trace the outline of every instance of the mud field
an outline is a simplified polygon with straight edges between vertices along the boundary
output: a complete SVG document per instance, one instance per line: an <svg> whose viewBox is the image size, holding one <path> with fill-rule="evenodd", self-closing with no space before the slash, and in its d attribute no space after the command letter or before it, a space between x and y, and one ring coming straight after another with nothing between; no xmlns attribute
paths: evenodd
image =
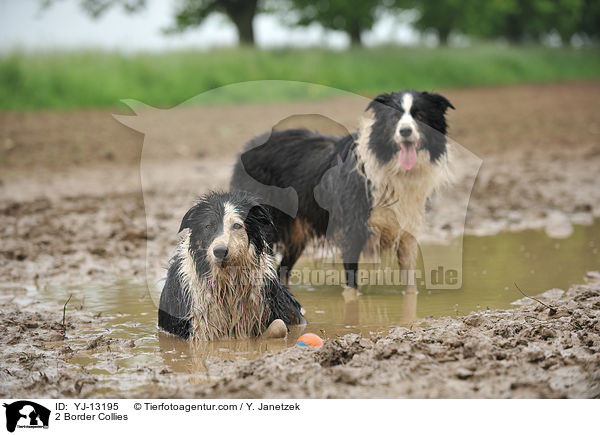
<svg viewBox="0 0 600 435"><path fill-rule="evenodd" d="M141 180L140 165L144 136L116 122L109 111L0 114L0 284L3 336L0 396L97 396L320 397L599 397L600 285L592 273L585 285L573 285L565 294L551 293L545 300L557 313L537 303L510 310L485 310L454 319L444 318L393 330L387 336L363 338L353 335L330 339L320 350L287 349L250 361L202 360L203 373L173 373L169 366L144 368L127 376L131 387L125 394L115 387L122 379L107 377L99 388L98 376L72 360L74 332L106 321L106 313L68 307L63 324L62 304L39 301L30 296L49 287L111 282L121 279L145 283L147 262L149 275L160 275L176 243L179 220L195 196L213 188L226 188L236 152L247 139L272 127L279 113L336 113L342 122L355 126L363 107L342 99L282 104L205 107L189 107L177 112L176 121L158 123L150 116L139 120L158 130L144 146L141 174L153 174ZM471 193L465 226L465 234L482 235L539 227L556 240L570 236L574 225L590 225L600 214L600 190L597 177L600 160L600 82L447 91L443 92L458 109L449 114L450 137L484 161ZM457 199L472 190L464 171L458 167L454 184L434 198L424 233L433 241L451 238L463 226ZM82 347L104 351L109 362L111 353L136 353L135 340L96 337ZM210 138L199 147L197 131Z"/></svg>
<svg viewBox="0 0 600 435"><path fill-rule="evenodd" d="M552 290L537 297L539 303L525 297L521 307L510 310L484 310L457 318L445 317L414 323L410 328L398 327L380 336L368 338L355 334L329 339L322 348L300 348L295 346L248 361L199 360L197 373L174 373L168 366L138 369L125 378L114 375L96 375L65 359L77 351L100 352L109 364L124 352L136 352L136 343L130 340L119 340L98 336L74 348L69 339L76 328L85 328L103 318L83 312L70 313L63 323L60 307L33 305L16 309L13 303L0 304L0 325L4 332L0 338L2 397L115 397L302 398L600 398L600 273L589 273L585 285L574 285L568 291Z"/></svg>

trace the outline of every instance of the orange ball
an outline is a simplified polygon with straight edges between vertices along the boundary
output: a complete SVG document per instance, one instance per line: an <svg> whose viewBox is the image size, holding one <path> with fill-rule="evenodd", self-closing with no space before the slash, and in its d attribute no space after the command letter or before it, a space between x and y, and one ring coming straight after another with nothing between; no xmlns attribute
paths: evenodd
<svg viewBox="0 0 600 435"><path fill-rule="evenodd" d="M317 335L313 333L306 333L299 337L297 341L297 345L301 346L305 346L309 347L314 346L322 346L323 344L323 340Z"/></svg>

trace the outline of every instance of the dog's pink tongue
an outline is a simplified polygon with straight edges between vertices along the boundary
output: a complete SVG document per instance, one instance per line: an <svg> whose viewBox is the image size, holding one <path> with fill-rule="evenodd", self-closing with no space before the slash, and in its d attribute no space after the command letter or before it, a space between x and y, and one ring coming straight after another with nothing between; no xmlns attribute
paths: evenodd
<svg viewBox="0 0 600 435"><path fill-rule="evenodd" d="M417 159L417 154L415 146L410 146L408 147L402 146L400 152L400 163L403 168L408 171L412 169L416 165Z"/></svg>

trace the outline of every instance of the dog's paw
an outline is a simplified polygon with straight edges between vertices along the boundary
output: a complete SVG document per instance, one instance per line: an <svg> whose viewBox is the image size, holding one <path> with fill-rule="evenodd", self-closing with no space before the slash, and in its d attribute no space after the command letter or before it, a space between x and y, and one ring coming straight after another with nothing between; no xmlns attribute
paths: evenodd
<svg viewBox="0 0 600 435"><path fill-rule="evenodd" d="M269 326L263 334L262 337L265 338L285 338L287 335L287 328L283 320L279 319L275 319Z"/></svg>

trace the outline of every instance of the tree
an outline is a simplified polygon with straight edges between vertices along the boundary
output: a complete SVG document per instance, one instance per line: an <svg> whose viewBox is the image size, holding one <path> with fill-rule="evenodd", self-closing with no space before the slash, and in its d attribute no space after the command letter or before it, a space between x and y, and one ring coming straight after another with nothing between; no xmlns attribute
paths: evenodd
<svg viewBox="0 0 600 435"><path fill-rule="evenodd" d="M438 36L438 40L441 45L446 45L451 32L463 30L468 20L467 11L470 5L468 0L451 0L441 1L419 0L399 0L395 2L398 7L417 9L419 15L414 24L416 28L422 31L429 31L433 30Z"/></svg>
<svg viewBox="0 0 600 435"><path fill-rule="evenodd" d="M584 0L579 16L577 30L578 28L578 33L581 33L597 41L600 36L600 3L596 0Z"/></svg>
<svg viewBox="0 0 600 435"><path fill-rule="evenodd" d="M255 42L253 21L259 7L258 0L183 0L178 4L175 14L175 25L171 30L178 31L182 31L188 28L198 26L210 15L215 12L221 12L227 15L236 27L240 42L247 45L254 45Z"/></svg>
<svg viewBox="0 0 600 435"><path fill-rule="evenodd" d="M315 22L320 24L327 29L344 31L348 34L352 45L358 45L362 44L362 35L364 31L371 29L376 20L378 11L388 7L394 2L383 0L290 0L289 3L292 14L288 19L292 24L304 26Z"/></svg>
<svg viewBox="0 0 600 435"><path fill-rule="evenodd" d="M598 12L595 19L582 12L586 8L591 11L599 9L595 0L488 0L484 1L470 0L448 0L444 1L428 0L395 0L396 7L413 8L420 12L414 26L421 30L435 30L441 44L447 43L448 37L453 31L469 35L491 38L503 37L512 43L520 43L528 40L539 41L546 35L555 31L566 42L576 33L584 33L588 34L597 28Z"/></svg>
<svg viewBox="0 0 600 435"><path fill-rule="evenodd" d="M237 28L240 43L254 46L254 30L253 21L256 14L266 1L252 0L179 0L176 4L174 14L175 24L166 31L170 32L180 32L192 27L198 27L210 15L214 13L224 13ZM146 6L146 0L78 0L81 7L93 17L98 17L112 7L120 6L128 12L135 12L142 9ZM42 7L49 7L59 0L41 0Z"/></svg>
<svg viewBox="0 0 600 435"><path fill-rule="evenodd" d="M495 37L502 36L512 43L520 43L528 40L535 41L540 41L543 36L555 31L563 41L568 41L578 30L578 22L583 4L583 0L512 0L504 2L491 2L496 7L486 13L489 18L489 24L486 29L482 29L481 35Z"/></svg>

